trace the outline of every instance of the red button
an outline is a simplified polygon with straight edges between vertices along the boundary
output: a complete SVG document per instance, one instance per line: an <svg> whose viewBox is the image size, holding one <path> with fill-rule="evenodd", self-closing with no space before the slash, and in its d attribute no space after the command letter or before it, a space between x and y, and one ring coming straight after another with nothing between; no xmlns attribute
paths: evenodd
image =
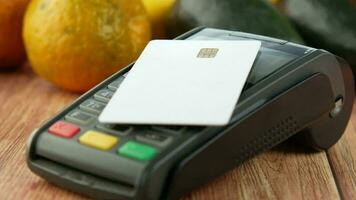
<svg viewBox="0 0 356 200"><path fill-rule="evenodd" d="M58 121L49 128L49 132L52 134L66 138L71 138L75 135L80 132L80 127L73 124L62 121Z"/></svg>

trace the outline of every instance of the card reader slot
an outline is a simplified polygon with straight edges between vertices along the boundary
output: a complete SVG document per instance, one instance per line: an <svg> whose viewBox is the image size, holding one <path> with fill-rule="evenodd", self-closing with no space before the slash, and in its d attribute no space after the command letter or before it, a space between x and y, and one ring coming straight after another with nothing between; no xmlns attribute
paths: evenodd
<svg viewBox="0 0 356 200"><path fill-rule="evenodd" d="M122 157L110 152L93 149L83 145L79 145L76 141L66 140L44 132L38 139L35 151L39 155L43 157L69 166L79 170L112 180L124 183L128 185L136 185L139 178L144 168L145 164L140 162L135 161L128 158Z"/></svg>
<svg viewBox="0 0 356 200"><path fill-rule="evenodd" d="M89 195L95 197L95 196L107 199L113 199L113 197L117 198L119 196L126 197L134 196L135 192L135 187L121 182L112 181L112 180L96 176L96 175L85 173L79 170L72 168L36 155L36 158L30 161L33 164L30 165L31 169L40 175L47 177L49 181L66 188L71 189L75 188L77 192L79 192L88 195L88 192L93 194ZM87 190L89 186L90 190Z"/></svg>

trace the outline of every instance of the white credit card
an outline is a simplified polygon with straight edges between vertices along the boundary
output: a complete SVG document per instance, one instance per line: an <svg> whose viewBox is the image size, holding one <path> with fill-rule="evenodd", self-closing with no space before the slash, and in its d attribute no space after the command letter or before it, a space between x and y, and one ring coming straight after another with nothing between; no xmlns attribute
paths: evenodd
<svg viewBox="0 0 356 200"><path fill-rule="evenodd" d="M195 125L220 126L228 124L234 109L261 45L260 41L209 41L175 40L154 40L149 43L123 82L99 117L99 121L103 123L130 124L184 125Z"/></svg>

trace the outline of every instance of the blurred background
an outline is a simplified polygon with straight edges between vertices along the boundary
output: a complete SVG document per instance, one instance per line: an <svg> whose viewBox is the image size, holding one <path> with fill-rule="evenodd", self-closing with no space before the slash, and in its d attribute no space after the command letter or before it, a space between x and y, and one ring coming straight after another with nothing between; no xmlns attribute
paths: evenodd
<svg viewBox="0 0 356 200"><path fill-rule="evenodd" d="M81 93L86 91L136 59L150 39L171 39L195 27L202 26L254 33L283 39L310 46L327 50L346 59L352 67L356 70L356 0L0 0L0 73L19 70L26 62L37 75L41 77L51 84L68 91Z"/></svg>

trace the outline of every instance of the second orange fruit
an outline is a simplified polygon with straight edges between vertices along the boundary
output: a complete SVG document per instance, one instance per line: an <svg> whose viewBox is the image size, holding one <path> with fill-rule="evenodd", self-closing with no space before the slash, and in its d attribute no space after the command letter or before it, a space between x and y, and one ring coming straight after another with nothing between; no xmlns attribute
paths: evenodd
<svg viewBox="0 0 356 200"><path fill-rule="evenodd" d="M0 69L5 68L14 67L20 65L25 59L25 52L24 48L21 34L22 30L22 26L23 16L27 5L30 0L0 0Z"/></svg>

